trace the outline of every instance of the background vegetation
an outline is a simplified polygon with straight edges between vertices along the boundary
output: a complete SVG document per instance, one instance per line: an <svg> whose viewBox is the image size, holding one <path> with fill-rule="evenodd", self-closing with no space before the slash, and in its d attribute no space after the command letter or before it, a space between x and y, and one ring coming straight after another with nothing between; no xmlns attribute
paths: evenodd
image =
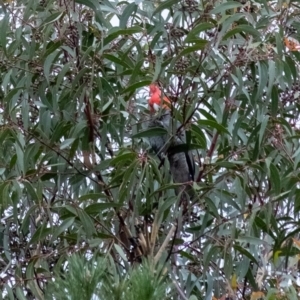
<svg viewBox="0 0 300 300"><path fill-rule="evenodd" d="M1 3L0 16L0 214L0 282L2 299L165 299L298 299L300 285L298 273L300 188L299 183L299 118L300 98L299 73L300 7L298 1L174 1L141 1L129 2L85 0L70 1L7 0ZM184 126L197 163L197 173L193 187L197 194L187 212L183 212L175 195L167 164L162 166L150 150L147 140L147 121L150 117L147 104L148 85L155 81L173 102L172 113Z"/></svg>

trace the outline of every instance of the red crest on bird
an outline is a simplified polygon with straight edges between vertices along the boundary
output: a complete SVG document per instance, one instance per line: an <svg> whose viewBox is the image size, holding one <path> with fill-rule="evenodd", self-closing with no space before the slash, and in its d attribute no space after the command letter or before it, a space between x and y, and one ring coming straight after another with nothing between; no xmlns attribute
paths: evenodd
<svg viewBox="0 0 300 300"><path fill-rule="evenodd" d="M160 108L166 109L170 109L171 103L170 99L167 97L162 95L162 93L159 87L155 84L151 84L149 87L149 93L150 97L148 100L150 110L152 113L160 110Z"/></svg>

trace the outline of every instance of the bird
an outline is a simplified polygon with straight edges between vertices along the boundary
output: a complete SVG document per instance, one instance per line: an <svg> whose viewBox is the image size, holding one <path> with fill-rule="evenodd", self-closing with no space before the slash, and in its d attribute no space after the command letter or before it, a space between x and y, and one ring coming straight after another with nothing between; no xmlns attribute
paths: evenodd
<svg viewBox="0 0 300 300"><path fill-rule="evenodd" d="M151 147L162 163L164 159L168 159L170 167L170 172L174 183L181 183L184 184L175 189L175 194L192 194L192 190L190 182L194 181L195 169L195 164L192 152L188 150L184 128L181 124L172 117L171 112L172 104L171 106L171 101L167 96L163 95L160 88L155 84L151 84L149 87L150 92L148 101L150 114L150 121L147 128L153 128L158 127L166 129L166 134L149 137L149 142ZM185 201L187 196L182 196Z"/></svg>
<svg viewBox="0 0 300 300"><path fill-rule="evenodd" d="M162 106L162 108L167 110L171 106L171 102L169 98L165 96L162 96L161 90L160 89L157 85L153 84L152 83L149 87L150 92L149 93L150 98L149 98L148 102L150 111L153 113L156 111L159 111L161 106Z"/></svg>

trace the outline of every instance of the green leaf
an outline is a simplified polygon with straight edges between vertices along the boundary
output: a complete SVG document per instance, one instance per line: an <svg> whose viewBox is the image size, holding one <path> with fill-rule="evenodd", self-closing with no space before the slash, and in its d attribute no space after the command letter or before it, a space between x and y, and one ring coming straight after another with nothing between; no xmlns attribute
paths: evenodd
<svg viewBox="0 0 300 300"><path fill-rule="evenodd" d="M52 53L63 45L63 42L61 41L56 41L54 42L52 41L48 43L46 50L44 54L44 58L46 58ZM46 63L45 61L44 68L45 68ZM58 55L57 53L56 56Z"/></svg>
<svg viewBox="0 0 300 300"><path fill-rule="evenodd" d="M10 284L4 284L4 287L3 292L4 290L6 294L7 292L8 298L10 300L15 300L15 297L14 292L10 286Z"/></svg>
<svg viewBox="0 0 300 300"><path fill-rule="evenodd" d="M220 133L225 133L230 135L230 134L227 129L223 126L214 121L210 120L198 120L198 124L203 127L207 126L211 127L215 129Z"/></svg>
<svg viewBox="0 0 300 300"><path fill-rule="evenodd" d="M207 253L204 257L203 272L205 272L211 263L211 261L213 261L215 260L213 259L216 255L218 258L218 254L223 251L222 250L220 246L218 246L212 245L208 252Z"/></svg>
<svg viewBox="0 0 300 300"><path fill-rule="evenodd" d="M127 259L125 254L123 250L118 244L114 244L114 248L115 248L117 252L123 260L123 261L127 262Z"/></svg>
<svg viewBox="0 0 300 300"><path fill-rule="evenodd" d="M186 47L185 49L180 52L176 58L177 61L180 57L181 57L191 53L196 52L200 50L204 50L208 41L203 39L200 39L199 37L193 46Z"/></svg>
<svg viewBox="0 0 300 300"><path fill-rule="evenodd" d="M238 25L224 35L223 40L227 40L228 39L234 35L241 33L247 33L251 35L255 38L260 39L261 37L260 33L255 29L252 26L248 25Z"/></svg>
<svg viewBox="0 0 300 300"><path fill-rule="evenodd" d="M57 12L55 13L54 13L49 16L44 20L40 26L42 27L55 22L60 19L63 15L65 13L61 12Z"/></svg>
<svg viewBox="0 0 300 300"><path fill-rule="evenodd" d="M14 102L10 100L12 100L19 96L19 95L23 89L23 87L18 87L20 88L15 88L10 91L6 96L3 101L6 103L11 103L10 108L10 113L14 107L14 103L11 102Z"/></svg>
<svg viewBox="0 0 300 300"><path fill-rule="evenodd" d="M131 35L137 33L139 33L143 31L143 28L138 26L134 26L126 29L114 28L113 32L110 34L105 38L104 39L103 44L106 45L118 37L118 36L123 35Z"/></svg>
<svg viewBox="0 0 300 300"><path fill-rule="evenodd" d="M137 61L135 65L133 70L132 71L132 75L129 81L129 84L135 83L136 82L136 78L139 78L142 67L144 63L144 60L140 60L138 61Z"/></svg>
<svg viewBox="0 0 300 300"><path fill-rule="evenodd" d="M77 209L77 213L80 220L84 228L84 231L87 236L87 237L91 237L96 231L95 232L95 227L93 222L90 216L84 211L80 209Z"/></svg>
<svg viewBox="0 0 300 300"><path fill-rule="evenodd" d="M111 161L111 165L116 165L122 162L131 162L136 159L137 156L136 153L132 152L127 152L129 153L124 153L119 155Z"/></svg>
<svg viewBox="0 0 300 300"><path fill-rule="evenodd" d="M32 185L29 181L23 181L24 186L25 186L28 193L31 197L31 199L37 203L41 200L41 198L40 200L36 192L36 191Z"/></svg>
<svg viewBox="0 0 300 300"><path fill-rule="evenodd" d="M96 11L100 9L99 2L100 1L92 0L75 0L75 2L81 4L86 5L86 6L91 8L92 10Z"/></svg>
<svg viewBox="0 0 300 300"><path fill-rule="evenodd" d="M29 261L29 262L26 269L26 279L28 282L28 286L30 289L30 290L35 297L35 299L41 300L43 299L43 295L37 283L37 280L35 280L36 276L36 271L35 264L36 264L38 259L38 255L34 255Z"/></svg>
<svg viewBox="0 0 300 300"><path fill-rule="evenodd" d="M278 90L276 86L274 86L272 87L271 98L271 112L273 117L276 117L277 116L278 108L279 99Z"/></svg>
<svg viewBox="0 0 300 300"><path fill-rule="evenodd" d="M62 150L68 148L75 140L75 138L70 138L65 140L61 143L60 148Z"/></svg>
<svg viewBox="0 0 300 300"><path fill-rule="evenodd" d="M158 168L158 166L155 160L150 158L149 161L149 165L146 166L150 167L151 165L151 170L155 176L156 180L161 181L161 177L162 175ZM150 177L155 177L151 174L152 176ZM299 207L300 205L300 200L299 202ZM146 183L149 183L149 179L148 182Z"/></svg>
<svg viewBox="0 0 300 300"><path fill-rule="evenodd" d="M2 19L0 23L1 31L0 39L0 43L1 47L4 51L6 54L7 44L7 35L9 31L9 23L10 19L9 14L5 14L5 15Z"/></svg>
<svg viewBox="0 0 300 300"><path fill-rule="evenodd" d="M276 78L276 66L275 62L271 61L269 61L268 64L268 72L267 76L269 77L268 83L267 81L268 87L268 95L270 95L273 90L275 78Z"/></svg>
<svg viewBox="0 0 300 300"><path fill-rule="evenodd" d="M17 287L16 290L16 295L18 300L25 300L29 299L25 296L23 289L22 291L21 287Z"/></svg>
<svg viewBox="0 0 300 300"><path fill-rule="evenodd" d="M128 195L130 195L131 192L130 192L137 182L137 179L136 174L137 174L140 163L138 160L135 160L128 166L126 172L125 170L124 177L125 179L120 186L118 203L122 204Z"/></svg>
<svg viewBox="0 0 300 300"><path fill-rule="evenodd" d="M215 8L210 11L211 14L215 14L227 12L225 11L228 10L238 8L243 6L240 2L234 1L228 1L219 5Z"/></svg>
<svg viewBox="0 0 300 300"><path fill-rule="evenodd" d="M123 60L119 58L114 55L105 53L104 55L103 53L103 57L111 61L124 67L126 68L124 69L130 69L130 66Z"/></svg>
<svg viewBox="0 0 300 300"><path fill-rule="evenodd" d="M194 135L198 143L197 144L199 143L199 146L204 149L208 148L207 147L206 139L204 134L200 128L194 124L191 125L191 130L193 137Z"/></svg>
<svg viewBox="0 0 300 300"><path fill-rule="evenodd" d="M125 8L122 14L119 18L120 18L120 28L125 28L127 25L128 20L131 16L135 15L134 14L137 10L138 6L134 3L129 3Z"/></svg>
<svg viewBox="0 0 300 300"><path fill-rule="evenodd" d="M108 197L105 194L101 193L89 193L91 194L86 194L81 196L78 200L83 201L90 200L94 200L105 199Z"/></svg>
<svg viewBox="0 0 300 300"><path fill-rule="evenodd" d="M265 116L265 118L264 118L262 123L261 124L259 132L259 144L261 145L262 140L264 136L266 128L268 124L269 118L269 116Z"/></svg>
<svg viewBox="0 0 300 300"><path fill-rule="evenodd" d="M71 217L64 220L63 221L57 228L53 228L52 241L55 241L59 235L60 235L72 226L75 220L75 218L73 217Z"/></svg>
<svg viewBox="0 0 300 300"><path fill-rule="evenodd" d="M261 61L257 63L258 65L259 81L259 83L256 95L256 99L260 98L263 92L267 86L269 78L269 72L268 67L266 63L262 61Z"/></svg>
<svg viewBox="0 0 300 300"><path fill-rule="evenodd" d="M259 238L251 236L241 236L235 241L241 242L243 244L248 244L256 246L260 246L264 244L267 246L269 246L268 243L263 240L262 240Z"/></svg>
<svg viewBox="0 0 300 300"><path fill-rule="evenodd" d="M49 54L47 58L45 59L44 66L44 73L45 77L49 83L49 77L51 72L51 68L54 62L58 56L59 54L58 52L54 52L54 53ZM47 52L48 54L48 51Z"/></svg>
<svg viewBox="0 0 300 300"><path fill-rule="evenodd" d="M152 15L152 17L156 15L166 9L168 9L172 7L172 5L177 4L178 4L178 1L174 0L166 0L168 1L163 1L154 11Z"/></svg>
<svg viewBox="0 0 300 300"><path fill-rule="evenodd" d="M254 256L248 251L243 247L242 247L239 245L234 245L234 249L243 255L249 258L250 260L258 265L258 263Z"/></svg>
<svg viewBox="0 0 300 300"><path fill-rule="evenodd" d="M110 96L113 97L112 102L116 97L116 95L115 91L108 81L106 79L101 77L100 79L103 90ZM107 105L103 106L103 112L105 112L105 110L107 106L105 106ZM105 98L106 97L108 96L104 94ZM109 100L108 102L110 102Z"/></svg>
<svg viewBox="0 0 300 300"><path fill-rule="evenodd" d="M152 81L154 82L159 78L162 71L162 66L163 58L161 56L157 56L156 59L155 66L155 70L154 75Z"/></svg>
<svg viewBox="0 0 300 300"><path fill-rule="evenodd" d="M122 206L121 204L117 203L95 203L90 205L84 209L87 214L94 214L103 213L105 210L113 208L114 209L121 208Z"/></svg>
<svg viewBox="0 0 300 300"><path fill-rule="evenodd" d="M17 158L17 164L22 175L26 173L24 159L23 141L23 137L19 135L18 137L19 139L15 146Z"/></svg>
<svg viewBox="0 0 300 300"><path fill-rule="evenodd" d="M46 224L42 224L42 225L38 227L38 228L33 235L30 241L32 244L37 242L41 242L42 241L52 233L52 229L51 228L47 228L47 226Z"/></svg>
<svg viewBox="0 0 300 300"><path fill-rule="evenodd" d="M140 132L132 136L132 138L141 138L145 137L162 136L168 134L168 130L164 128L158 127L153 127Z"/></svg>
<svg viewBox="0 0 300 300"><path fill-rule="evenodd" d="M186 37L185 41L183 42L187 43L191 41L191 40L195 38L195 36L199 34L200 32L205 31L209 29L211 29L215 27L212 23L200 23L191 30Z"/></svg>
<svg viewBox="0 0 300 300"><path fill-rule="evenodd" d="M136 90L137 89L145 86L149 86L151 83L151 81L149 80L144 80L146 81L141 81L133 84L122 91L121 94L124 94L130 92L135 92Z"/></svg>
<svg viewBox="0 0 300 300"><path fill-rule="evenodd" d="M270 166L270 179L272 184L272 188L275 192L276 195L279 195L281 190L281 181L280 174L278 170L275 165L271 163Z"/></svg>

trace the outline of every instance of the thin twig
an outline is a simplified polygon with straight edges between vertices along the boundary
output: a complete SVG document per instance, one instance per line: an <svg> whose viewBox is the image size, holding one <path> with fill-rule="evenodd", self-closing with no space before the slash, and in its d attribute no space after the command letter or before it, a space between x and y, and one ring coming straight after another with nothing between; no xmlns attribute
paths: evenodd
<svg viewBox="0 0 300 300"><path fill-rule="evenodd" d="M165 250L169 242L169 241L176 231L177 226L176 226L173 224L169 232L160 248L154 258L154 264L156 264L160 258L162 254Z"/></svg>
<svg viewBox="0 0 300 300"><path fill-rule="evenodd" d="M187 298L182 290L178 284L175 280L172 280L172 281L181 297L183 300L188 300L188 298Z"/></svg>

